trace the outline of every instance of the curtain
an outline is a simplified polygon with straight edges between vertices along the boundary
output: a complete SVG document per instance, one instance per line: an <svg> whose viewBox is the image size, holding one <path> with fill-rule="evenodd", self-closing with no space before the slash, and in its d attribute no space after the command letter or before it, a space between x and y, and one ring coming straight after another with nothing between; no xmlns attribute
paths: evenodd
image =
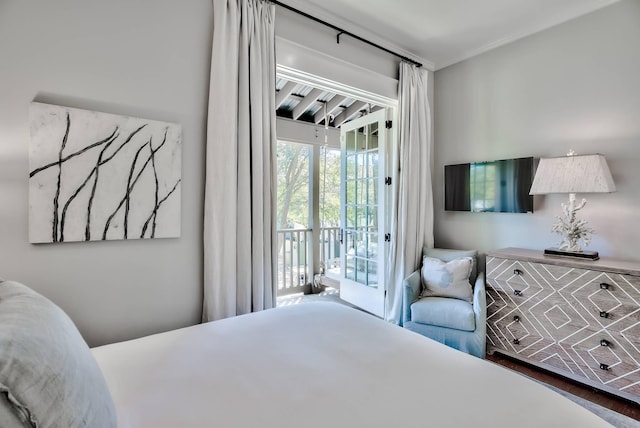
<svg viewBox="0 0 640 428"><path fill-rule="evenodd" d="M275 6L261 0L213 0L213 34L206 149L204 227L204 288L203 321L209 321L270 308L275 304L275 284L272 260L275 253L274 224L275 194L275 37L274 28Z"/></svg>
<svg viewBox="0 0 640 428"><path fill-rule="evenodd" d="M392 217L392 241L390 253L390 280L388 286L385 319L401 325L402 297L402 280L420 266L423 246L433 247L433 201L431 177L432 149L431 111L428 96L428 71L404 62L400 64L399 95L399 142L394 158L395 182Z"/></svg>

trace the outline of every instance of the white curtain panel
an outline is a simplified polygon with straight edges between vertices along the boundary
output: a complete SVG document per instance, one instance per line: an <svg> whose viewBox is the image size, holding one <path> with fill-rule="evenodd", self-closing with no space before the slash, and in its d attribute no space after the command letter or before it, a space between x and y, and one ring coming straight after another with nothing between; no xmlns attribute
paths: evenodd
<svg viewBox="0 0 640 428"><path fill-rule="evenodd" d="M204 290L203 321L215 320L270 308L275 304L275 283L272 259L275 253L274 227L275 191L275 35L274 30L275 6L262 0L213 0L213 33L206 152L204 227Z"/></svg>
<svg viewBox="0 0 640 428"><path fill-rule="evenodd" d="M433 199L431 177L432 153L432 130L431 111L428 95L428 71L404 62L400 65L399 98L399 142L394 158L394 168L396 172L392 221L392 242L390 254L390 280L388 286L385 319L396 324L401 324L402 296L402 280L420 266L423 246L433 247Z"/></svg>

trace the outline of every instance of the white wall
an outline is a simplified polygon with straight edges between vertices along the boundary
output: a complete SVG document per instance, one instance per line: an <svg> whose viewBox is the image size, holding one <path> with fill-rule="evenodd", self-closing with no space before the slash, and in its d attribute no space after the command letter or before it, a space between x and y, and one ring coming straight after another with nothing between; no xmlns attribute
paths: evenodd
<svg viewBox="0 0 640 428"><path fill-rule="evenodd" d="M0 277L21 281L55 301L71 316L91 346L193 324L200 321L202 302L202 214L204 139L210 53L211 0L191 0L187 3L170 0L125 1L71 0L37 1L5 0L0 3ZM29 104L33 100L79 108L180 123L183 130L182 232L180 239L165 239L33 245L28 243L28 154L29 134L27 116Z"/></svg>
<svg viewBox="0 0 640 428"><path fill-rule="evenodd" d="M544 157L563 156L570 148L581 154L600 152L606 156L618 189L617 193L584 195L589 201L581 214L597 232L588 248L599 251L600 255L639 260L640 230L637 226L640 201L640 0L626 0L577 19L436 72L435 77L435 235L437 245L446 247L475 248L484 251L509 246L539 249L557 245L559 237L549 231L565 197L561 195L535 196L535 214L467 213L445 212L443 206L443 166L447 164L525 156Z"/></svg>
<svg viewBox="0 0 640 428"><path fill-rule="evenodd" d="M200 322L202 302L202 227L204 159L211 34L211 0L140 0L136 1L62 0L40 1L6 0L0 2L0 277L21 281L53 300L70 315L90 345L94 346L194 324ZM33 245L28 243L28 152L29 136L27 116L29 104L33 100L79 108L180 123L183 133L182 234L179 239L169 239ZM396 96L398 59L346 37L337 46L334 31L277 7L276 32L281 46L288 46L278 53L278 63L298 67L304 71L387 96Z"/></svg>

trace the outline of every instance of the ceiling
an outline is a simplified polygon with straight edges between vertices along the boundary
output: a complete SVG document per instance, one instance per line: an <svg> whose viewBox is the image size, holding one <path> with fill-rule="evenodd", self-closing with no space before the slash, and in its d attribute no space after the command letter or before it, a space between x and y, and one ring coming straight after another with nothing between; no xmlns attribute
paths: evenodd
<svg viewBox="0 0 640 428"><path fill-rule="evenodd" d="M282 0L286 4L329 22L350 32L414 58L424 60L425 65L434 71L523 37L548 28L614 3L619 0Z"/></svg>
<svg viewBox="0 0 640 428"><path fill-rule="evenodd" d="M518 39L577 17L614 3L619 0L282 0L288 5L419 62L429 69L437 70ZM277 117L324 125L325 117L329 118L329 126L335 127L381 108L355 99L279 78L276 84ZM366 23L366 28L362 27L361 23Z"/></svg>

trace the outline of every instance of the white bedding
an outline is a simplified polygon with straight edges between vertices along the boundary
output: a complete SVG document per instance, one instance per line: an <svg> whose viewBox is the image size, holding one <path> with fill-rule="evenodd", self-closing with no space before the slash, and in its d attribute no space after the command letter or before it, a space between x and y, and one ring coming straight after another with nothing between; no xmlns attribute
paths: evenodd
<svg viewBox="0 0 640 428"><path fill-rule="evenodd" d="M334 303L310 303L280 308L195 326L126 342L99 347L92 350L104 374L115 404L120 428L253 427L294 428L315 427L498 427L598 427L610 425L578 405L543 386L491 363L462 353L356 310Z"/></svg>

